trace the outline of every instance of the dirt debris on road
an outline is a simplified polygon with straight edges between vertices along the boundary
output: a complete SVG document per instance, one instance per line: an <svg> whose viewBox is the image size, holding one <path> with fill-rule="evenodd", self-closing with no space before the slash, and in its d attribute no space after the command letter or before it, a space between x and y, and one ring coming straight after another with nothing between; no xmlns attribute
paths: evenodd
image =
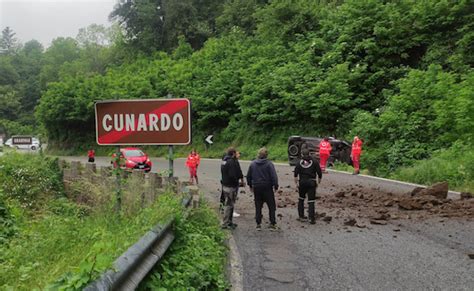
<svg viewBox="0 0 474 291"><path fill-rule="evenodd" d="M448 188L447 182L438 183L426 188L419 187L403 195L398 195L384 192L377 188L364 189L361 185L356 185L337 191L333 191L334 194L320 193L321 197L316 204L317 213L316 218L329 223L335 218L344 218L342 223L347 226L357 226L362 228L364 220L371 224L380 225L386 225L388 221L402 219L418 219L422 220L434 217L469 219L474 219L474 199L469 199L473 196L469 193L463 194L459 200L454 200L447 198ZM296 189L286 187L276 192L277 208L283 208L292 207L297 204L298 196ZM330 190L335 190L335 186Z"/></svg>

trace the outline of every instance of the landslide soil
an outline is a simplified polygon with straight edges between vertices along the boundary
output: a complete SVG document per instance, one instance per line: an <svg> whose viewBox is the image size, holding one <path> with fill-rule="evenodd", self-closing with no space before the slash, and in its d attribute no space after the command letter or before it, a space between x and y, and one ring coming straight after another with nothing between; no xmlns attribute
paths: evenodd
<svg viewBox="0 0 474 291"><path fill-rule="evenodd" d="M458 218L462 220L470 220L474 219L474 200L467 197L463 199L455 200L433 196L430 192L425 190L423 194L421 189L416 189L403 195L388 193L382 191L376 188L368 189L357 184L352 186L340 189L334 194L320 193L316 203L317 214L317 218L329 223L334 222L334 219L343 219L343 225L350 226L364 227L369 224L385 225L388 221L404 219L421 220L436 218L440 218L441 223L443 219L452 218ZM277 191L276 198L278 208L295 208L298 202L298 195L297 190L287 186ZM334 190L337 185L331 185L330 190ZM305 208L308 206L305 201Z"/></svg>

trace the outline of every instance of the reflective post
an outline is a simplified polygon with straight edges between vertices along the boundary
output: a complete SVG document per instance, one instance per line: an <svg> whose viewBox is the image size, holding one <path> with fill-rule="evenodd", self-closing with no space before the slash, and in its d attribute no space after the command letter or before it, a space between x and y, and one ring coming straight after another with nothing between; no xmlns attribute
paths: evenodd
<svg viewBox="0 0 474 291"><path fill-rule="evenodd" d="M173 161L174 163L173 158L173 146L171 145L170 144L168 153L169 163L169 176L170 178L173 177Z"/></svg>

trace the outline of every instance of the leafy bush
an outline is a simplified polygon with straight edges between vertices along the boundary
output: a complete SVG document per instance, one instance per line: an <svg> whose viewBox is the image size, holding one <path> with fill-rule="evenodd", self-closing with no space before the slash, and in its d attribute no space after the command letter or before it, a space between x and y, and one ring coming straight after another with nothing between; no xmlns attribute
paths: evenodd
<svg viewBox="0 0 474 291"><path fill-rule="evenodd" d="M179 220L176 229L176 239L164 258L156 268L141 285L140 289L145 290L223 290L229 287L224 277L226 254L226 247L224 246L225 234L220 228L219 221L214 211L204 204L201 208L193 210L190 215L186 220Z"/></svg>
<svg viewBox="0 0 474 291"><path fill-rule="evenodd" d="M16 225L16 221L15 217L11 212L10 206L7 204L4 193L2 189L0 189L0 244L2 244L6 242L8 238L14 235L15 234L17 229Z"/></svg>
<svg viewBox="0 0 474 291"><path fill-rule="evenodd" d="M15 199L23 208L34 209L41 209L49 199L56 198L64 195L63 190L62 177L56 160L39 155L21 154L12 152L4 155L0 158L0 189L4 192L6 199Z"/></svg>

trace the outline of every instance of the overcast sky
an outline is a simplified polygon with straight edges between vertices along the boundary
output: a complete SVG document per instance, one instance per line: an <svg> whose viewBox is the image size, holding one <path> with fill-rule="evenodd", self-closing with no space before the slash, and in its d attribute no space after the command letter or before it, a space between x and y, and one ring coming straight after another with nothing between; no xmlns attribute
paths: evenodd
<svg viewBox="0 0 474 291"><path fill-rule="evenodd" d="M60 36L67 37L76 37L79 29L94 23L109 26L108 16L117 0L0 0L0 31L9 26L16 33L16 37L23 43L32 39L38 40L46 47L50 44L53 39Z"/></svg>

